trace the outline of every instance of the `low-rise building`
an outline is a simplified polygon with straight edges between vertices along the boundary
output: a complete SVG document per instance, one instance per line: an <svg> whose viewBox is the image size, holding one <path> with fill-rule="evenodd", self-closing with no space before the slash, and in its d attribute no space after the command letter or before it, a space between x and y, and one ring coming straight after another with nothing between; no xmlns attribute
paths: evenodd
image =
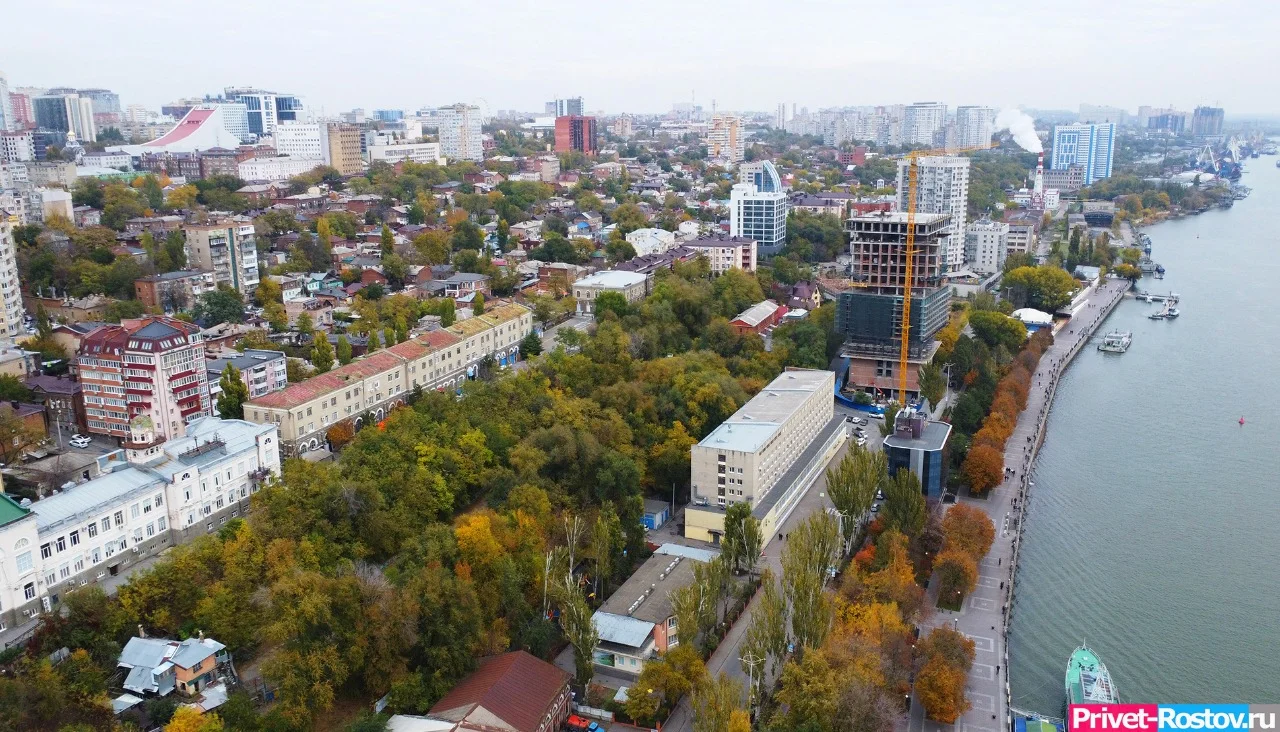
<svg viewBox="0 0 1280 732"><path fill-rule="evenodd" d="M199 296L216 288L214 273L210 271L180 270L171 272L143 277L135 280L135 292L138 300L147 308L160 309L167 313L173 313L189 309Z"/></svg>
<svg viewBox="0 0 1280 732"><path fill-rule="evenodd" d="M242 353L236 353L208 360L206 366L210 403L214 406L222 390L220 384L221 376L227 365L234 366L241 374L241 378L248 389L250 398L257 398L284 389L287 385L287 361L284 352L279 351L255 349L247 349Z"/></svg>
<svg viewBox="0 0 1280 732"><path fill-rule="evenodd" d="M730 321L730 326L740 334L754 333L761 334L775 326L787 312L787 308L779 305L771 300L765 300L750 307Z"/></svg>
<svg viewBox="0 0 1280 732"><path fill-rule="evenodd" d="M756 240L739 237L712 237L696 239L685 243L684 246L698 251L708 258L712 275L719 275L731 269L741 269L747 272L755 272L757 265L757 244Z"/></svg>
<svg viewBox="0 0 1280 732"><path fill-rule="evenodd" d="M461 680L424 715L393 715L387 723L388 732L469 732L483 730L498 732L556 732L569 716L573 700L569 687L570 674L521 650L490 657L481 661L475 671Z"/></svg>
<svg viewBox="0 0 1280 732"><path fill-rule="evenodd" d="M25 384L45 407L52 428L68 432L87 432L87 425L82 387L79 381L71 375L58 375L37 375L26 377Z"/></svg>
<svg viewBox="0 0 1280 732"><path fill-rule="evenodd" d="M653 228L642 228L633 231L625 236L626 240L632 246L636 256L644 256L664 253L676 246L676 238L675 233L661 229Z"/></svg>
<svg viewBox="0 0 1280 732"><path fill-rule="evenodd" d="M230 656L223 643L201 636L180 641L159 638L133 637L127 642L118 659L118 667L127 671L122 685L124 689L142 694L164 696L176 690L185 696L195 696L215 681L215 670L218 665L229 662Z"/></svg>
<svg viewBox="0 0 1280 732"><path fill-rule="evenodd" d="M368 158L370 163L379 161L391 163L406 161L421 163L445 164L445 160L441 154L440 143L432 142L392 142L385 144L374 144L367 147Z"/></svg>
<svg viewBox="0 0 1280 732"><path fill-rule="evenodd" d="M618 270L605 270L578 280L572 286L578 314L590 314L594 312L594 300L605 292L615 292L623 295L628 303L633 303L645 297L649 293L650 279L648 275Z"/></svg>

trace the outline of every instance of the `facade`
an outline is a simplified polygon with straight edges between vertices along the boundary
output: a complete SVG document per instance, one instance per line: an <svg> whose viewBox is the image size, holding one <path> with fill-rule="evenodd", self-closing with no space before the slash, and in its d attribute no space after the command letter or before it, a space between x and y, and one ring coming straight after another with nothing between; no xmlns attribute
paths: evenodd
<svg viewBox="0 0 1280 732"><path fill-rule="evenodd" d="M577 115L557 117L555 121L554 139L556 152L581 152L588 155L595 155L598 151L597 121L595 117L588 117Z"/></svg>
<svg viewBox="0 0 1280 732"><path fill-rule="evenodd" d="M16 245L12 230L19 222L16 216L10 216L8 212L0 210L0 346L11 346L24 332L24 319L25 313L16 259Z"/></svg>
<svg viewBox="0 0 1280 732"><path fill-rule="evenodd" d="M221 392L220 382L222 373L229 364L241 372L241 377L248 389L250 398L255 399L282 390L288 385L287 376L286 356L283 352L257 349L246 349L243 353L207 360L206 365L210 404L216 411L216 401Z"/></svg>
<svg viewBox="0 0 1280 732"><path fill-rule="evenodd" d="M1018 253L1028 253L1035 254L1038 248L1038 237L1039 221L1028 218L1012 218L1005 222L1009 227L1006 242L1006 255Z"/></svg>
<svg viewBox="0 0 1280 732"><path fill-rule="evenodd" d="M145 421L159 435L171 439L184 435L188 423L211 414L204 365L204 352L199 328L190 323L163 316L121 321L120 325L108 324L93 330L80 343L76 361L82 385L89 432L128 439L131 425Z"/></svg>
<svg viewBox="0 0 1280 732"><path fill-rule="evenodd" d="M642 564L595 612L592 619L597 628L599 639L593 654L594 665L631 676L638 676L647 661L678 645L677 620L671 599L671 592L692 585L695 579L694 567L700 560L692 557L663 553L672 546L666 545ZM687 553L699 555L704 563L715 557L713 551L694 549Z"/></svg>
<svg viewBox="0 0 1280 732"><path fill-rule="evenodd" d="M237 167L240 178L247 181L282 181L310 171L322 164L322 160L312 159L300 159L288 157L254 157L241 161Z"/></svg>
<svg viewBox="0 0 1280 732"><path fill-rule="evenodd" d="M738 183L755 185L756 191L770 193L779 192L783 190L781 179L773 163L767 160L740 164L738 171Z"/></svg>
<svg viewBox="0 0 1280 732"><path fill-rule="evenodd" d="M947 105L935 102L919 102L907 106L903 109L902 126L902 144L933 145L943 143L939 136L947 122Z"/></svg>
<svg viewBox="0 0 1280 732"><path fill-rule="evenodd" d="M592 314L594 310L594 300L605 292L616 292L622 294L629 304L644 298L648 294L650 283L649 276L640 273L615 270L604 270L576 281L571 285L579 314Z"/></svg>
<svg viewBox="0 0 1280 732"><path fill-rule="evenodd" d="M363 169L360 129L356 125L330 123L327 127L328 151L327 157L328 163L344 176L352 176L360 174Z"/></svg>
<svg viewBox="0 0 1280 732"><path fill-rule="evenodd" d="M488 308L484 314L459 321L448 328L431 331L338 368L245 403L245 418L253 422L278 425L285 455L295 455L325 447L327 430L337 423L349 423L358 427L370 420L381 421L392 408L403 404L413 390L453 390L475 375L478 363L489 356L502 365L515 361L520 340L533 330L531 311L521 305L509 304Z"/></svg>
<svg viewBox="0 0 1280 732"><path fill-rule="evenodd" d="M895 416L894 432L883 440L883 449L887 458L889 475L894 476L900 469L908 469L920 479L922 493L931 499L940 500L945 490L947 482L947 462L944 450L952 428L948 423L927 420L925 414L906 407Z"/></svg>
<svg viewBox="0 0 1280 732"><path fill-rule="evenodd" d="M1224 109L1219 107L1210 107L1202 106L1195 108L1192 117L1192 127L1191 131L1194 136L1219 136L1223 134L1224 114Z"/></svg>
<svg viewBox="0 0 1280 732"><path fill-rule="evenodd" d="M445 160L441 153L441 143L429 142L397 142L389 144L372 144L367 146L367 153L370 162L382 161L392 163L407 160L417 163L429 163L444 164Z"/></svg>
<svg viewBox="0 0 1280 732"><path fill-rule="evenodd" d="M944 264L948 270L956 271L963 267L970 162L968 158L952 156L928 156L917 159L916 213L948 214L950 221L943 247ZM900 160L898 166L897 190L899 211L907 211L909 200L908 161Z"/></svg>
<svg viewBox="0 0 1280 732"><path fill-rule="evenodd" d="M482 121L480 107L460 103L450 106L440 107L437 112L439 120L438 132L443 155L452 160L463 160L482 161L484 157L481 130Z"/></svg>
<svg viewBox="0 0 1280 732"><path fill-rule="evenodd" d="M64 594L89 583L96 583L166 549L211 532L248 509L249 498L269 475L279 474L279 453L275 426L205 417L191 424L186 437L165 441L154 437L98 458L100 476L36 502L21 505L0 493L0 544L6 551L0 558L0 628L19 625L37 615L55 610Z"/></svg>
<svg viewBox="0 0 1280 732"><path fill-rule="evenodd" d="M33 136L30 131L0 132L0 163L6 163L29 162L35 160L35 150Z"/></svg>
<svg viewBox="0 0 1280 732"><path fill-rule="evenodd" d="M36 126L36 121L31 95L17 92L8 92L8 99L13 115L10 130L30 129Z"/></svg>
<svg viewBox="0 0 1280 732"><path fill-rule="evenodd" d="M653 228L641 228L633 231L625 236L626 240L633 248L637 256L644 256L664 253L676 245L675 233L661 229Z"/></svg>
<svg viewBox="0 0 1280 732"><path fill-rule="evenodd" d="M758 166L746 167L740 171L740 179L747 179L732 187L730 197L730 236L756 240L760 254L771 255L780 251L786 241L786 222L789 209L788 196L782 188L780 178L771 162L763 161Z"/></svg>
<svg viewBox="0 0 1280 732"><path fill-rule="evenodd" d="M1115 136L1115 124L1083 124L1057 125L1053 129L1050 170L1064 170L1076 164L1084 169L1084 185L1091 185L1094 181L1111 177Z"/></svg>
<svg viewBox="0 0 1280 732"><path fill-rule="evenodd" d="M1076 192L1085 186L1086 170L1082 165L1070 165L1065 168L1056 170L1052 169L1043 171L1044 189L1049 190L1057 190L1061 192Z"/></svg>
<svg viewBox="0 0 1280 732"><path fill-rule="evenodd" d="M182 229L186 237L186 247L189 264L213 273L215 285L226 285L246 296L253 293L259 281L259 272L255 231L251 220L245 217L235 217L205 224L184 224Z"/></svg>
<svg viewBox="0 0 1280 732"><path fill-rule="evenodd" d="M82 432L87 431L87 421L84 406L83 388L76 378L66 375L40 375L26 377L26 385L44 406L52 427L67 431Z"/></svg>
<svg viewBox="0 0 1280 732"><path fill-rule="evenodd" d="M226 88L224 92L225 100L245 105L247 126L250 134L259 137L275 135L278 123L302 121L305 117L303 105L299 97L251 88Z"/></svg>
<svg viewBox="0 0 1280 732"><path fill-rule="evenodd" d="M745 158L745 136L741 118L735 115L715 114L712 118L706 134L706 141L708 149L708 157L730 163L739 163Z"/></svg>
<svg viewBox="0 0 1280 732"><path fill-rule="evenodd" d="M788 309L770 300L766 300L752 306L738 315L730 322L730 326L738 333L744 335L748 333L762 334L777 324Z"/></svg>
<svg viewBox="0 0 1280 732"><path fill-rule="evenodd" d="M996 113L994 108L982 106L958 106L956 110L956 135L955 144L959 147L989 147L995 131L994 124Z"/></svg>
<svg viewBox="0 0 1280 732"><path fill-rule="evenodd" d="M582 116L585 112L585 107L581 96L571 98L557 99L546 103L545 108L546 113L551 114L557 117L570 116Z"/></svg>
<svg viewBox="0 0 1280 732"><path fill-rule="evenodd" d="M732 269L741 269L748 272L755 272L757 264L757 241L743 237L718 237L697 239L687 242L682 246L697 251L708 258L712 275L720 275Z"/></svg>
<svg viewBox="0 0 1280 732"><path fill-rule="evenodd" d="M214 276L211 271L180 270L162 274L148 276L135 280L135 292L138 300L148 308L159 309L169 313L185 310L194 305L197 297L216 288Z"/></svg>
<svg viewBox="0 0 1280 732"><path fill-rule="evenodd" d="M968 269L976 273L987 275L999 272L1003 269L1008 249L1009 224L984 218L970 224L966 231L965 261Z"/></svg>
<svg viewBox="0 0 1280 732"><path fill-rule="evenodd" d="M294 122L278 123L273 138L275 147L278 153L292 158L321 161L326 165L330 165L329 156L328 124L322 123Z"/></svg>
<svg viewBox="0 0 1280 732"><path fill-rule="evenodd" d="M86 142L96 141L96 126L94 122L92 101L75 93L36 97L33 101L37 124L42 128L74 134L79 141Z"/></svg>

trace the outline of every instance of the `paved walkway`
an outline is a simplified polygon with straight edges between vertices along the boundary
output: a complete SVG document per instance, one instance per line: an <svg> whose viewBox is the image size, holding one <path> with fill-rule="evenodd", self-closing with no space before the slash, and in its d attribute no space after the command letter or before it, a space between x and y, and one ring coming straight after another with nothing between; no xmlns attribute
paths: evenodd
<svg viewBox="0 0 1280 732"><path fill-rule="evenodd" d="M1044 354L1032 382L1026 407L1006 445L1007 480L984 500L964 498L960 501L985 510L996 526L996 538L988 555L979 564L978 586L957 613L939 609L922 626L922 635L934 627L951 624L975 642L976 657L966 689L972 708L951 726L925 720L922 706L913 698L907 727L912 732L939 732L950 729L959 732L1006 732L1012 727L1009 709L1007 631L1020 531L1019 521L1029 485L1027 474L1043 436L1049 410L1059 377L1076 353L1083 347L1129 288L1128 281L1111 281L1094 291L1076 312L1075 317L1056 333L1054 345ZM937 595L936 583L931 583L927 603L935 607Z"/></svg>

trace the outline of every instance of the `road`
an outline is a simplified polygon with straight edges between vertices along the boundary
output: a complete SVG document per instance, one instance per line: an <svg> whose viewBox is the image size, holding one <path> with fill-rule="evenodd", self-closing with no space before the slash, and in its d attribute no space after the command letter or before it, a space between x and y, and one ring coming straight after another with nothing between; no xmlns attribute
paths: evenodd
<svg viewBox="0 0 1280 732"><path fill-rule="evenodd" d="M1021 508L1030 485L1026 477L1042 435L1058 378L1078 348L1089 346L1087 340L1103 322L1112 305L1120 300L1128 287L1128 282L1110 282L1091 295L1074 319L1056 333L1054 345L1043 356L1033 378L1026 407L1006 445L1004 460L1013 473L984 500L964 497L959 501L984 510L996 526L996 537L990 552L979 564L978 588L966 598L959 613L939 609L921 625L922 635L932 628L950 624L975 642L975 661L965 690L972 706L953 726L925 720L922 707L913 697L908 723L908 732L938 732L960 730L967 732L996 732L1008 729L1007 634L1008 606L1011 601ZM926 599L927 607L937 607L937 582L930 582Z"/></svg>

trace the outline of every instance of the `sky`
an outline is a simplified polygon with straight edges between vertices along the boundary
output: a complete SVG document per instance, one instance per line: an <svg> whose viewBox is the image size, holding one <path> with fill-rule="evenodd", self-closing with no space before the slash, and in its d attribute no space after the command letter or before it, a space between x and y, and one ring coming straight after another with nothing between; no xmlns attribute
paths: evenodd
<svg viewBox="0 0 1280 732"><path fill-rule="evenodd" d="M252 86L302 96L307 107L332 115L357 107L414 109L463 101L480 104L491 114L502 108L541 113L545 100L580 95L591 112L666 112L674 102L693 101L708 109L773 111L780 102L810 107L907 103L918 101L1077 110L1081 102L1136 109L1141 104L1189 109L1202 104L1225 107L1228 117L1279 114L1280 9L1273 0L1076 0L1069 3L992 0L861 2L854 0L773 0L517 1L297 0L46 0L9 6L0 64L10 86L110 87L125 105L137 102L153 109L174 99L220 92L225 86Z"/></svg>

